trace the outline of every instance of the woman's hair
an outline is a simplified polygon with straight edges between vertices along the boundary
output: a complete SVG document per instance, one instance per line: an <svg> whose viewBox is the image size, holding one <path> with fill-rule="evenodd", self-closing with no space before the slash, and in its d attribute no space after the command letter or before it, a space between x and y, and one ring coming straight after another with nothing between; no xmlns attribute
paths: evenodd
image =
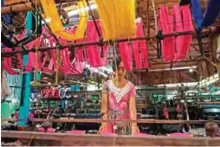
<svg viewBox="0 0 220 147"><path fill-rule="evenodd" d="M118 67L122 61L120 56L118 56L118 58L117 56L115 60L113 60L113 66L112 66L114 73L116 71L116 67L117 69Z"/></svg>

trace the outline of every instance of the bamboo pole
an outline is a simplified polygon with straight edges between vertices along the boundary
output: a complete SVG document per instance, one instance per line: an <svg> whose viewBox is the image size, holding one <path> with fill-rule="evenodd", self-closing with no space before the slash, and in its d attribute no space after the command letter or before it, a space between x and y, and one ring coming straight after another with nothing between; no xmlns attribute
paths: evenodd
<svg viewBox="0 0 220 147"><path fill-rule="evenodd" d="M100 45L105 44L111 42L112 40L103 41L101 40L99 41L90 42L80 43L75 43L63 46L61 45L53 47L49 47L39 48L38 51L42 51L43 52L54 49L73 48L81 47L83 46ZM120 39L116 40L117 43L130 41L147 40L151 40L156 38L156 36L149 37L145 36L141 37L129 38ZM2 57L5 57L12 56L17 53L26 54L28 54L28 52L35 52L35 50L37 49L33 48L25 51L20 50L7 52L1 52ZM176 32L168 34L164 34L162 37L164 38L172 36L177 36L193 34L194 35L197 33L193 31L189 31L187 32ZM218 26L214 26L216 27L212 27L212 29L203 29L201 32L202 34L215 33L217 29Z"/></svg>
<svg viewBox="0 0 220 147"><path fill-rule="evenodd" d="M1 8L1 15L2 15L10 13L16 13L23 12L31 10L31 11L35 9L34 6L35 8L35 6L40 4L39 1L40 0L32 0L32 2L27 2L19 4L17 4L6 6Z"/></svg>
<svg viewBox="0 0 220 147"><path fill-rule="evenodd" d="M20 4L19 4L11 6L2 7L1 10L1 15L3 15L9 13L15 13L27 11L32 10L34 10L34 8L33 8L31 3L29 2L30 3Z"/></svg>
<svg viewBox="0 0 220 147"><path fill-rule="evenodd" d="M49 47L39 48L38 51L42 51L42 52L54 49L72 48L75 48L85 46L97 45L101 45L103 43L105 44L112 41L102 41L104 42L99 41L95 41L95 42L78 43L77 44L75 43L67 45L61 46ZM146 40L155 39L156 37L157 36L149 37L144 36L142 37L130 38L120 39L116 40L117 43L122 42L133 41L142 40ZM34 48L30 49L26 51L25 52L21 50L6 52L1 52L2 57L11 56L12 56L17 53L26 54L29 52L35 52L35 50L37 49ZM191 31L187 32L182 32L166 34L163 35L164 39L165 37L176 36L192 34L195 34L195 32ZM203 33L209 33L207 32L203 31L205 32Z"/></svg>

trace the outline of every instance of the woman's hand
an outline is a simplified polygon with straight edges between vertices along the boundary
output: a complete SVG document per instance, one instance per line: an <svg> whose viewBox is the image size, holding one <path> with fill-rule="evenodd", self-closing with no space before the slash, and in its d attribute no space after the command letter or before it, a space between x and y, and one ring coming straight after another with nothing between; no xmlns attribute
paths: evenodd
<svg viewBox="0 0 220 147"><path fill-rule="evenodd" d="M108 126L109 125L105 122L103 122L100 127L99 129L99 133L100 131L104 131L107 130Z"/></svg>
<svg viewBox="0 0 220 147"><path fill-rule="evenodd" d="M131 134L135 134L140 133L140 131L137 125L133 125L135 126L132 126L131 130Z"/></svg>

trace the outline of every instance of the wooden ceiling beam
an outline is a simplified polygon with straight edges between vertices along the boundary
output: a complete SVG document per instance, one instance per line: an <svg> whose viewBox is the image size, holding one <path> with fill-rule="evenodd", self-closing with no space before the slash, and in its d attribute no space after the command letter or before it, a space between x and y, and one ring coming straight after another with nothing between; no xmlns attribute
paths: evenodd
<svg viewBox="0 0 220 147"><path fill-rule="evenodd" d="M18 4L10 6L6 6L1 8L1 15L3 15L9 13L16 13L23 12L31 10L34 10L33 6L32 8L32 3L28 2L29 3L19 4Z"/></svg>
<svg viewBox="0 0 220 147"><path fill-rule="evenodd" d="M5 6L8 5L12 5L21 3L25 3L27 1L25 0L4 0L4 4Z"/></svg>
<svg viewBox="0 0 220 147"><path fill-rule="evenodd" d="M1 15L9 13L16 13L21 12L32 11L36 8L33 8L37 5L38 6L40 6L40 4L39 0L33 0L32 2L28 2L22 3L23 2L26 0L21 0L13 1L15 0L11 1L13 0L9 1L11 0L5 2L7 3L5 4L6 6L1 8ZM56 3L72 2L76 2L78 0L56 0ZM33 5L32 4L33 1ZM34 7L32 6L34 5Z"/></svg>

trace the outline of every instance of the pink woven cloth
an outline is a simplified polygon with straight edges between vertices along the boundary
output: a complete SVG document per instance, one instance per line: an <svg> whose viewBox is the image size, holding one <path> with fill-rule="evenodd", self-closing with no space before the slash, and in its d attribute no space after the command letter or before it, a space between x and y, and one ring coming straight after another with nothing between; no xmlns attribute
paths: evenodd
<svg viewBox="0 0 220 147"><path fill-rule="evenodd" d="M189 6L179 6L179 4L175 4L174 6L173 4L173 11L176 22L176 32L182 32L193 31L194 29L193 27L191 14ZM176 40L176 51L177 51L175 56L175 60L182 60L186 58L190 49L190 45L192 41L192 34L188 34L186 35L182 35L177 37Z"/></svg>
<svg viewBox="0 0 220 147"><path fill-rule="evenodd" d="M127 42L120 42L119 44L120 56L125 67L127 71L132 71L133 68L132 63L132 48L130 48L130 44L129 46Z"/></svg>
<svg viewBox="0 0 220 147"><path fill-rule="evenodd" d="M52 128L48 128L47 131L49 133L55 133L56 130ZM45 129L41 127L42 128L38 128L38 132L45 132Z"/></svg>
<svg viewBox="0 0 220 147"><path fill-rule="evenodd" d="M118 134L110 132L105 131L107 132L102 131L98 134L106 136L113 136Z"/></svg>
<svg viewBox="0 0 220 147"><path fill-rule="evenodd" d="M132 46L134 59L135 61L136 69L147 69L149 68L148 59L148 49L147 42L144 40L141 40L137 41L132 41ZM144 23L140 22L135 25L137 25L136 36L139 37L143 37L144 35L143 24Z"/></svg>
<svg viewBox="0 0 220 147"><path fill-rule="evenodd" d="M72 131L68 131L65 133L74 134L85 134L85 131L83 130L70 130Z"/></svg>
<svg viewBox="0 0 220 147"><path fill-rule="evenodd" d="M92 68L93 67L99 67L107 65L108 49L108 48L105 44L102 49L100 46L94 45L89 45L91 46L87 46L86 49L88 57L88 60ZM86 33L85 41L89 42L96 41L100 39L97 32L95 27L95 23L93 21L89 21L87 25L87 35ZM98 20L97 19L96 24L98 25L101 35L102 33L101 22ZM102 53L102 57L101 55Z"/></svg>
<svg viewBox="0 0 220 147"><path fill-rule="evenodd" d="M134 133L136 134L132 134L132 136L144 136L142 137L147 136L154 136L152 134L140 133Z"/></svg>
<svg viewBox="0 0 220 147"><path fill-rule="evenodd" d="M167 34L172 33L174 32L173 23L174 19L173 18L169 13L168 8L169 7L165 5L161 5L159 8L159 15L158 20L160 29L162 30L163 34ZM164 38L161 42L162 48L163 61L168 62L172 61L174 59L175 55L175 37L173 36L169 37Z"/></svg>
<svg viewBox="0 0 220 147"><path fill-rule="evenodd" d="M193 136L187 133L170 133L172 134L168 134L168 136L173 137L191 137Z"/></svg>

